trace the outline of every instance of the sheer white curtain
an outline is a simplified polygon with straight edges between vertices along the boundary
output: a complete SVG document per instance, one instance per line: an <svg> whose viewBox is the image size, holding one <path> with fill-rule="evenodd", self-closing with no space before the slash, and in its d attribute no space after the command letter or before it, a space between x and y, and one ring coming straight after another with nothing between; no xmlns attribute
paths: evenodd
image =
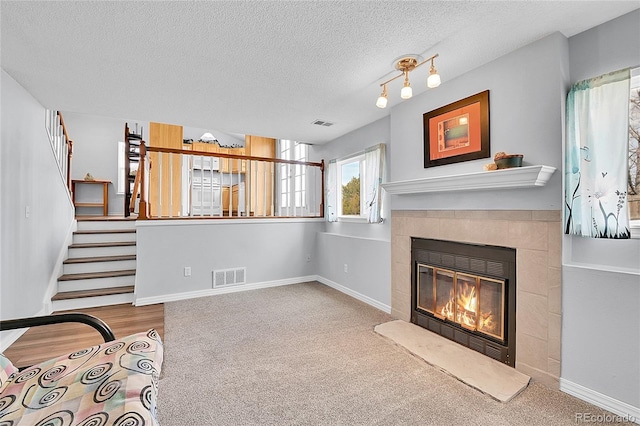
<svg viewBox="0 0 640 426"><path fill-rule="evenodd" d="M366 187L363 193L366 195L365 204L368 223L378 223L382 221L381 215L382 203L381 197L382 193L381 183L383 178L385 159L385 144L381 144L368 148L365 152L365 176L364 180Z"/></svg>
<svg viewBox="0 0 640 426"><path fill-rule="evenodd" d="M329 161L327 168L325 191L325 220L328 222L337 222L337 164L335 159Z"/></svg>
<svg viewBox="0 0 640 426"><path fill-rule="evenodd" d="M566 113L565 192L565 233L595 238L630 238L630 230L627 197L628 149L629 103L630 95L630 70L625 69L574 84L567 98Z"/></svg>

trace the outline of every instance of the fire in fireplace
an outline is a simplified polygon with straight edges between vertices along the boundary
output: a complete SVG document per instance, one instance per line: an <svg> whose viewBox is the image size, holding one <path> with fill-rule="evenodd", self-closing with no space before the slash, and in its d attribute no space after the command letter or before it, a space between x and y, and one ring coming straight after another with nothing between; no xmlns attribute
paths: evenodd
<svg viewBox="0 0 640 426"><path fill-rule="evenodd" d="M412 322L509 365L515 366L515 250L503 247L467 244L447 241L412 238Z"/></svg>

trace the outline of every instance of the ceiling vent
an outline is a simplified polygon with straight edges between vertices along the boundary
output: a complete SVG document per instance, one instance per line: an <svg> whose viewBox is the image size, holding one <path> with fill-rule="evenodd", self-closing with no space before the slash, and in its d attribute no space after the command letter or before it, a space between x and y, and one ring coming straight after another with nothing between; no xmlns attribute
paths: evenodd
<svg viewBox="0 0 640 426"><path fill-rule="evenodd" d="M318 125L320 126L329 127L335 124L335 123L330 122L317 119L318 120L313 121L312 124Z"/></svg>

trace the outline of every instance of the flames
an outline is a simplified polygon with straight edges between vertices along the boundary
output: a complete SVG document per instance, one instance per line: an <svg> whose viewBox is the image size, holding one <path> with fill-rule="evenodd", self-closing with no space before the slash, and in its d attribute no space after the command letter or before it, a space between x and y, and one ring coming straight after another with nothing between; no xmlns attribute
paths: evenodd
<svg viewBox="0 0 640 426"><path fill-rule="evenodd" d="M454 295L453 289L451 289L449 299L441 309L440 314L449 320L454 321L469 329L487 332L495 335L497 324L492 311L484 311L478 308L478 299L475 285L471 285L467 282L462 283L458 282L458 294Z"/></svg>

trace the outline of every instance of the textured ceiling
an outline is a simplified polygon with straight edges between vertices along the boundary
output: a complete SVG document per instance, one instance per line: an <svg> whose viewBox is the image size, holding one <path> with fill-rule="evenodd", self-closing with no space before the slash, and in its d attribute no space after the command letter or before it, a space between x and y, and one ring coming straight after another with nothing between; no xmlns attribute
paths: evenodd
<svg viewBox="0 0 640 426"><path fill-rule="evenodd" d="M47 108L122 118L165 122L232 133L252 134L317 143L326 142L387 115L390 107L399 102L400 81L389 86L389 106L384 111L375 107L381 80L393 76L392 60L404 54L440 55L436 62L444 84L453 78L531 42L557 31L568 37L640 7L639 1L508 1L440 1L187 1L165 2L119 1L45 2L1 0L1 66ZM424 91L428 67L424 66L411 73L414 95ZM330 127L312 125L315 119L336 123Z"/></svg>

